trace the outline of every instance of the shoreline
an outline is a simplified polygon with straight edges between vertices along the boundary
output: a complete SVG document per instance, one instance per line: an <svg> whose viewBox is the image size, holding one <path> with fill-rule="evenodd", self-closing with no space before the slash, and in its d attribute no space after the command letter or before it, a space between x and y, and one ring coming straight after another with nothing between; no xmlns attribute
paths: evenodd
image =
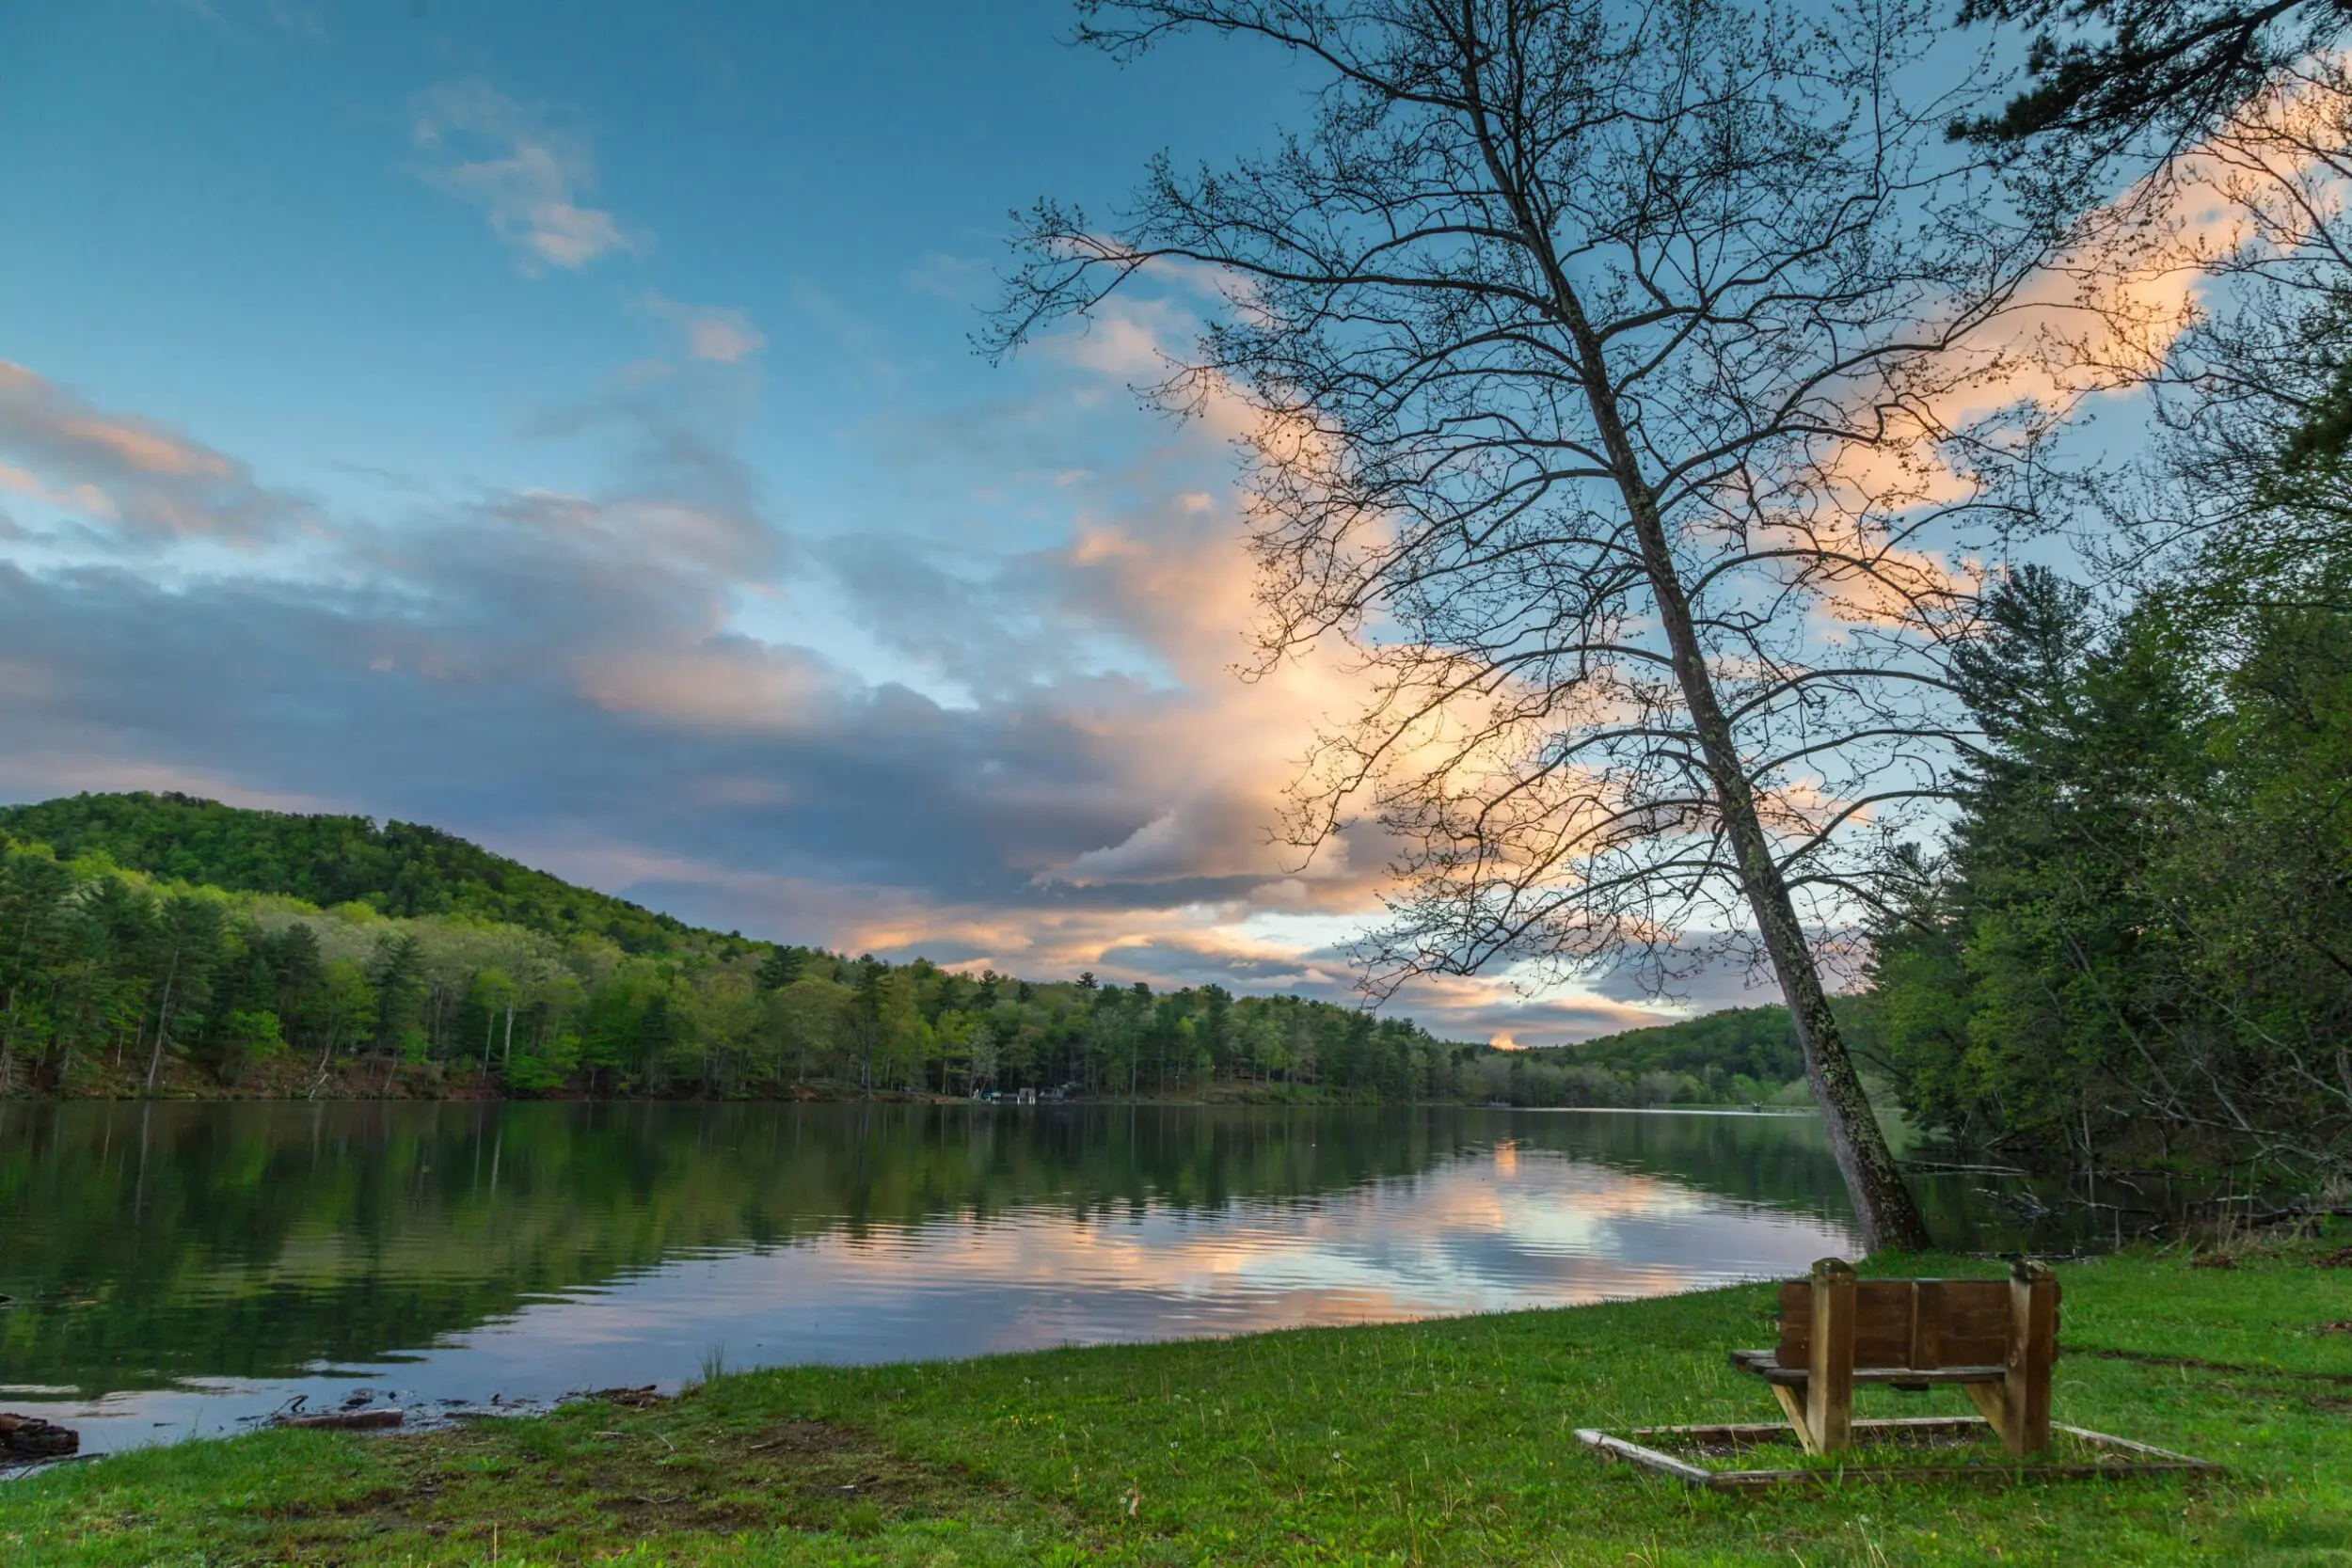
<svg viewBox="0 0 2352 1568"><path fill-rule="evenodd" d="M815 1091L734 1096L560 1093L527 1095L459 1092L371 1092L341 1085L332 1093L245 1093L230 1089L181 1093L10 1094L0 1098L0 1107L80 1104L642 1104L722 1106L813 1104L938 1105L1038 1110L1079 1106L1412 1109L1424 1107L1525 1111L1810 1116L1820 1114L1811 1104L1700 1102L1639 1105L1524 1105L1456 1099L1377 1100L1322 1094L1304 1087L1294 1093L1218 1093L1190 1096L1075 1096L1027 1103L901 1090L871 1093Z"/></svg>
<svg viewBox="0 0 2352 1568"><path fill-rule="evenodd" d="M571 1560L632 1545L648 1560L786 1562L1290 1561L1337 1558L1461 1562L1690 1560L1975 1562L1986 1560L2316 1562L2352 1549L2352 1446L2341 1441L2352 1387L2352 1229L2339 1221L2311 1240L2233 1243L2221 1268L2143 1249L2058 1266L2066 1295L2057 1396L2058 1418L2224 1463L2218 1482L2136 1478L2093 1484L1902 1481L1756 1501L1698 1494L1581 1452L1574 1427L1772 1418L1772 1400L1723 1364L1725 1349L1756 1340L1771 1288L1753 1284L1637 1301L1441 1320L861 1367L793 1367L720 1375L651 1405L588 1400L539 1415L372 1434L277 1431L139 1449L33 1472L0 1489L0 1544L20 1543L33 1562L117 1563L208 1553L244 1560L478 1561L501 1551L509 1560ZM1869 1414L1945 1414L1957 1398L1871 1391ZM1990 1274L1979 1261L1875 1259L1865 1274Z"/></svg>

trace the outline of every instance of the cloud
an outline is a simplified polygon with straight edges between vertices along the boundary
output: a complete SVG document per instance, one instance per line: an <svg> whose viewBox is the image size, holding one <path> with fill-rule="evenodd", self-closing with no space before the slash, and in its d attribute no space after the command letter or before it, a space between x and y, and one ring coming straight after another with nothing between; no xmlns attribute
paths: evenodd
<svg viewBox="0 0 2352 1568"><path fill-rule="evenodd" d="M809 650L770 645L750 638L721 634L691 646L652 656L636 649L584 659L575 666L582 693L613 712L641 714L689 732L736 731L789 734L802 727L813 712L827 704L842 683L838 673Z"/></svg>
<svg viewBox="0 0 2352 1568"><path fill-rule="evenodd" d="M687 305L648 290L640 299L640 308L676 329L690 359L732 365L751 357L766 346L766 339L743 311L719 307Z"/></svg>
<svg viewBox="0 0 2352 1568"><path fill-rule="evenodd" d="M268 0L267 14L272 23L282 31L301 37L314 42L326 42L329 37L324 19L315 8L288 0Z"/></svg>
<svg viewBox="0 0 2352 1568"><path fill-rule="evenodd" d="M139 543L206 537L236 544L250 544L278 532L306 516L306 506L291 495L258 484L246 465L151 420L102 410L24 367L0 359L0 490L28 499L48 514L77 519L116 538Z"/></svg>
<svg viewBox="0 0 2352 1568"><path fill-rule="evenodd" d="M418 170L428 182L485 211L494 233L518 252L521 268L529 276L549 266L575 271L615 250L640 254L652 246L651 235L578 199L596 186L595 166L584 135L557 128L485 83L477 80L444 84L419 95L412 104L412 145L435 160Z"/></svg>
<svg viewBox="0 0 2352 1568"><path fill-rule="evenodd" d="M316 43L327 42L329 37L323 17L314 7L293 0L264 0L257 7L241 0L231 6L248 27L257 20L251 13L258 8L259 18L279 31ZM245 30L208 0L160 0L169 8L195 18L226 34L233 35Z"/></svg>
<svg viewBox="0 0 2352 1568"><path fill-rule="evenodd" d="M169 8L199 19L216 27L226 27L226 21L208 0L167 0Z"/></svg>
<svg viewBox="0 0 2352 1568"><path fill-rule="evenodd" d="M313 518L300 555L164 571L139 554L38 564L17 540L0 548L0 799L178 781L230 800L304 803L435 823L556 871L728 929L1055 977L1091 968L1108 977L1353 997L1340 943L1379 888L1379 846L1349 842L1308 863L1266 837L1307 729L1344 689L1331 672L1298 666L1247 686L1229 673L1249 602L1249 572L1217 442L1190 436L1064 483L1065 455L1033 481L1070 518L1058 543L1009 552L904 536L794 540L732 445L743 379L724 361L690 360L547 417L530 434L591 440L607 459L601 483L384 492L385 515ZM236 460L153 421L97 412L18 371L1 400L9 460L40 490L166 484L196 531L229 530L270 496ZM1617 1026L1638 1011L1589 994L1518 998L1502 981L1420 986L1400 1004L1443 1032L1552 1040ZM821 612L923 673L925 689L869 675L808 626ZM1039 422L1068 421L1077 382L1033 409Z"/></svg>
<svg viewBox="0 0 2352 1568"><path fill-rule="evenodd" d="M929 251L902 275L903 283L913 292L961 306L976 307L989 299L999 286L995 264L985 259Z"/></svg>

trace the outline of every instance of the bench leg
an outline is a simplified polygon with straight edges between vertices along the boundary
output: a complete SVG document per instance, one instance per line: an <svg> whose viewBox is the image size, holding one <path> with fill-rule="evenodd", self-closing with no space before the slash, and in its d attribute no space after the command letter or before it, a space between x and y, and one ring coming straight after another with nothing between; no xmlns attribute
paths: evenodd
<svg viewBox="0 0 2352 1568"><path fill-rule="evenodd" d="M1963 1391L1977 1406L1985 1420L2002 1439L2005 1447L2012 1453L2017 1452L2010 1439L2010 1421L2002 1385L1970 1383L1963 1386Z"/></svg>
<svg viewBox="0 0 2352 1568"><path fill-rule="evenodd" d="M2047 1451L2051 1438L2051 1385L2055 1353L2058 1281L2046 1263L2022 1261L2013 1267L2010 1287L2012 1328L2007 1377L2002 1386L2004 1405L2010 1416L2004 1435L2011 1454L2019 1457Z"/></svg>
<svg viewBox="0 0 2352 1568"><path fill-rule="evenodd" d="M1810 1360L1805 1393L1806 1422L1816 1452L1837 1453L1850 1448L1853 1377L1856 1283L1852 1268L1834 1258L1815 1263L1812 1273L1812 1322L1810 1329Z"/></svg>
<svg viewBox="0 0 2352 1568"><path fill-rule="evenodd" d="M1798 1437L1804 1452L1815 1455L1821 1451L1810 1429L1804 1402L1795 1389L1786 1385L1772 1384L1771 1387L1789 1424Z"/></svg>
<svg viewBox="0 0 2352 1568"><path fill-rule="evenodd" d="M1965 1390L2001 1438L2008 1454L2021 1458L2047 1451L2051 1436L2051 1386L2056 1337L2057 1280L2046 1265L2035 1262L2015 1265L2010 1285L2011 1322L2005 1379L1998 1385L1967 1385Z"/></svg>

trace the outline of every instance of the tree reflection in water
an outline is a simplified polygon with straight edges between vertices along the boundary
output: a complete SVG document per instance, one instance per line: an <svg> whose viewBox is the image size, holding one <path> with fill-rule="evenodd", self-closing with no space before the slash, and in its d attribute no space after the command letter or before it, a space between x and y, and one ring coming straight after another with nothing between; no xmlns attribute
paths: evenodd
<svg viewBox="0 0 2352 1568"><path fill-rule="evenodd" d="M225 1378L264 1380L401 1355L592 1287L625 1289L668 1263L834 1243L825 1269L882 1268L885 1253L916 1250L931 1312L955 1314L958 1269L990 1290L1052 1290L1072 1337L1125 1338L1344 1317L1313 1300L1319 1268L1333 1290L1359 1289L1360 1316L1393 1316L1671 1288L1777 1266L1851 1234L1839 1181L1817 1124L1781 1116L1516 1112L1449 1107L1287 1110L1244 1107L342 1103L0 1105L0 1386L88 1396ZM1191 1301L1247 1273L1250 1254L1297 1239L1256 1316L1189 1312L1154 1324L1135 1296L1154 1247L1220 1245L1215 1269L1161 1291ZM1941 1242L1971 1248L2012 1240L1970 1221L1966 1189L1947 1182L1925 1190ZM897 1339L876 1328L873 1360L956 1348L916 1324ZM834 1342L797 1346L784 1333L767 1343L765 1360L858 1358ZM1011 1225L1026 1239L1020 1261L984 1260L974 1240ZM1089 1293L1127 1298L1117 1319L1087 1320ZM1151 1219L1097 1265L1109 1227ZM1602 1259L1614 1273L1565 1273L1560 1258ZM1761 1252L1728 1238L1772 1233Z"/></svg>

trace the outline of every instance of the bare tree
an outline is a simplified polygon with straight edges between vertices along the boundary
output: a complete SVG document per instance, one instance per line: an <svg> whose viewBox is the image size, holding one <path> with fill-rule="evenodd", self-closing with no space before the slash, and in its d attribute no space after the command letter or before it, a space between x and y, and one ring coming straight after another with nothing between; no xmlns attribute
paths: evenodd
<svg viewBox="0 0 2352 1568"><path fill-rule="evenodd" d="M1390 835L1402 889L1369 958L1377 981L1499 966L1628 971L1661 990L1736 945L1768 959L1786 997L1867 1245L1917 1247L1927 1240L1840 1037L1813 948L1878 900L1876 837L1938 793L1955 722L1938 649L1970 613L1971 585L1929 546L2002 511L1997 440L2030 436L1980 420L2011 361L1985 334L2058 234L1943 141L1942 126L1973 106L1948 58L1915 95L1934 20L1912 0L1867 0L1803 11L1709 0L1081 0L1083 39L1126 56L1182 28L1269 41L1324 75L1310 124L1265 155L1187 175L1163 156L1128 209L1104 227L1053 202L1035 209L987 347L1001 354L1139 279L1216 277L1222 306L1154 395L1177 410L1238 398L1256 414L1248 451L1265 661L1336 637L1352 653L1370 699L1320 743L1296 794L1295 836L1311 846L1368 816Z"/></svg>

